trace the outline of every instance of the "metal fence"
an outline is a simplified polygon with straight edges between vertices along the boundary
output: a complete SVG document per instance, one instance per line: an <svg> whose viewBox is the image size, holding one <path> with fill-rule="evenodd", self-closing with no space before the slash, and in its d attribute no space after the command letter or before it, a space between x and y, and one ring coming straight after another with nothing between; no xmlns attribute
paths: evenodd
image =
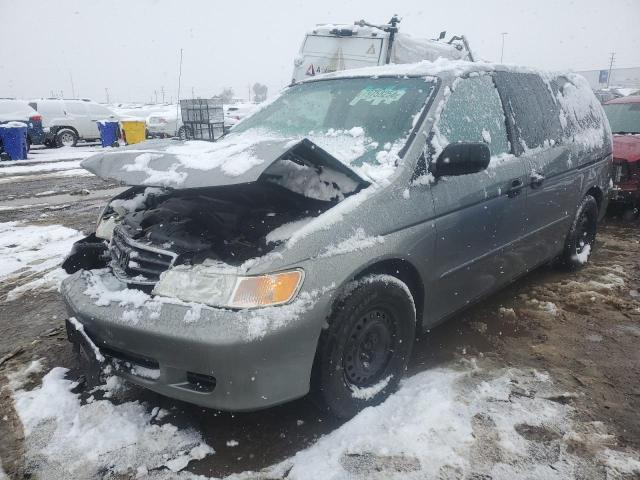
<svg viewBox="0 0 640 480"><path fill-rule="evenodd" d="M211 141L215 141L224 134L224 117L223 106L219 100L209 99L186 99L180 101L182 120L185 130L186 139L193 139Z"/></svg>

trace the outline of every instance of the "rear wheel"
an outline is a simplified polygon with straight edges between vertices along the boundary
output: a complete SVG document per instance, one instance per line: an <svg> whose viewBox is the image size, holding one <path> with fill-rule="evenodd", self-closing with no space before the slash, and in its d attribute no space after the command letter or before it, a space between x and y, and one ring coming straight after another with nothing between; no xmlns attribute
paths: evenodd
<svg viewBox="0 0 640 480"><path fill-rule="evenodd" d="M396 278L388 275L371 275L350 284L346 290L350 293L340 301L332 315L329 326L321 335L314 367L313 389L315 398L321 405L339 418L350 418L363 408L380 403L396 389L408 363L414 341L416 317L413 299L406 285Z"/></svg>
<svg viewBox="0 0 640 480"><path fill-rule="evenodd" d="M183 126L179 128L178 132L178 136L180 140L187 140L191 138L192 138L191 131L185 126Z"/></svg>
<svg viewBox="0 0 640 480"><path fill-rule="evenodd" d="M579 206L565 242L565 248L562 257L562 263L571 270L576 270L582 268L587 262L590 257L594 247L597 232L598 210L597 202L594 197L590 195L586 195Z"/></svg>
<svg viewBox="0 0 640 480"><path fill-rule="evenodd" d="M73 130L69 129L60 129L56 134L55 139L57 147L75 147L77 143L78 139L77 135Z"/></svg>

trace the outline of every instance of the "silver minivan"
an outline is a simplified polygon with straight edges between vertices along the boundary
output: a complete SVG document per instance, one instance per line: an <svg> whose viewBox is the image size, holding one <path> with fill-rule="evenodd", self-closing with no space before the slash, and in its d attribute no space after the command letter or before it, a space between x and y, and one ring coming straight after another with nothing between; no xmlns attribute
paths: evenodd
<svg viewBox="0 0 640 480"><path fill-rule="evenodd" d="M477 63L438 61L337 72L290 86L280 96L244 120L218 142L158 140L97 154L82 164L98 176L121 180L132 187L109 202L98 220L96 232L76 244L63 267L71 274L60 288L70 311L67 334L89 365L108 367L135 383L171 397L222 410L254 410L286 402L309 393L334 414L348 418L362 408L382 401L396 388L407 365L416 336L544 263L557 259L571 271L586 263L594 246L598 222L607 204L611 164L611 131L600 106L583 77L540 73L525 69Z"/></svg>

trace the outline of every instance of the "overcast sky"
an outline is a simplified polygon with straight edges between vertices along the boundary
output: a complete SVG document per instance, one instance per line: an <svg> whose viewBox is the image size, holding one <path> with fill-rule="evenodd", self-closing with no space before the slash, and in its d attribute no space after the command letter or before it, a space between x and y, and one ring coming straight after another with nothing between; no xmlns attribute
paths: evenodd
<svg viewBox="0 0 640 480"><path fill-rule="evenodd" d="M83 0L0 0L0 96L35 98L62 91L66 97L72 97L71 75L77 96L105 102L105 88L109 89L111 102L148 101L164 87L166 100L176 97L179 50L184 49L182 87L183 95L211 96L227 86L234 88L237 96L247 96L248 85L258 81L267 84L271 94L287 84L291 77L293 61L305 33L317 23L350 23L362 17L373 23L384 23L395 13L402 17L401 32L430 38L442 31L467 35L476 56L494 62L500 59L501 32L506 32L504 62L559 70L607 69L610 52L616 51L616 67L640 66L640 0L445 0L350 1L346 0L225 0L113 0L105 1Z"/></svg>

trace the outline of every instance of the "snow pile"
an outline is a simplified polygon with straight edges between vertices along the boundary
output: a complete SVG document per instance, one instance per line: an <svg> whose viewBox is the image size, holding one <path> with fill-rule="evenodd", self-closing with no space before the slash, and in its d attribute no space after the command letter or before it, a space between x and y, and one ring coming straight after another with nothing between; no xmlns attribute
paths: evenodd
<svg viewBox="0 0 640 480"><path fill-rule="evenodd" d="M556 392L548 375L539 372L510 369L495 372L441 368L421 373L403 381L400 390L381 405L366 409L341 427L321 439L317 443L267 471L268 479L288 472L286 479L328 479L368 477L374 479L409 478L489 478L497 479L528 478L562 479L573 478L574 472L582 471L588 479L602 468L591 458L581 458L571 453L568 441L573 431L570 406L551 400ZM638 462L621 452L608 453L602 450L601 454L609 474L624 472L640 472Z"/></svg>
<svg viewBox="0 0 640 480"><path fill-rule="evenodd" d="M271 243L275 243L289 239L296 231L304 226L311 221L315 217L307 217L302 219L284 224L280 226L268 233L265 239L267 244Z"/></svg>
<svg viewBox="0 0 640 480"><path fill-rule="evenodd" d="M274 176L268 177L268 181L274 183L294 192L310 198L327 201L336 200L343 200L345 196L353 192L359 184L344 174L340 173L328 168L323 168L319 171L315 167L304 165L300 165L294 162L286 160L281 160L269 168L269 174Z"/></svg>
<svg viewBox="0 0 640 480"><path fill-rule="evenodd" d="M27 291L39 288L56 289L66 274L58 266L69 252L73 243L81 239L82 234L76 230L58 225L39 226L33 225L25 225L19 222L0 223L0 281L6 286L14 286L7 295L8 301L17 298Z"/></svg>
<svg viewBox="0 0 640 480"><path fill-rule="evenodd" d="M64 171L64 170L79 169L80 167L81 160L70 160L68 161L62 161L31 165L19 165L0 168L0 176L6 176L20 174L35 174L43 172Z"/></svg>
<svg viewBox="0 0 640 480"><path fill-rule="evenodd" d="M376 384L372 386L368 387L362 387L350 386L352 393L352 397L355 398L365 400L370 400L385 389L393 377L391 375L381 380Z"/></svg>
<svg viewBox="0 0 640 480"><path fill-rule="evenodd" d="M172 424L159 421L157 415L158 409L152 409L137 401L124 402L117 405L108 400L93 400L83 404L79 395L72 392L77 383L65 379L66 369L57 367L44 376L41 386L29 391L18 390L14 392L15 407L24 427L26 438L26 462L33 477L52 479L89 478L124 476L156 469L168 469L174 472L181 470L193 459L200 459L215 452L202 439L198 433L189 429L179 429Z"/></svg>
<svg viewBox="0 0 640 480"><path fill-rule="evenodd" d="M128 213L138 210L145 206L148 195L157 195L161 194L165 191L159 188L149 187L142 192L129 199L116 199L111 201L109 205L118 215L123 216Z"/></svg>
<svg viewBox="0 0 640 480"><path fill-rule="evenodd" d="M0 128L5 128L9 129L16 128L27 128L28 126L26 123L18 121L11 121L4 123L0 124Z"/></svg>
<svg viewBox="0 0 640 480"><path fill-rule="evenodd" d="M587 244L582 246L582 250L578 253L574 254L572 257L572 259L577 261L581 264L585 264L588 260L591 252L591 244Z"/></svg>
<svg viewBox="0 0 640 480"><path fill-rule="evenodd" d="M123 165L123 171L134 172L144 172L146 176L142 183L149 185L155 185L176 186L183 183L187 176L186 172L178 172L179 164L175 163L166 169L154 169L150 164L152 161L163 157L163 154L150 153L146 152L137 156L132 164Z"/></svg>
<svg viewBox="0 0 640 480"><path fill-rule="evenodd" d="M254 151L258 144L268 141L284 140L271 132L260 129L251 129L243 132L226 136L216 142L196 141L188 141L179 145L168 147L166 153L175 155L183 167L198 170L205 170L220 169L225 175L233 177L240 176L252 168L263 163L263 160L255 156Z"/></svg>

